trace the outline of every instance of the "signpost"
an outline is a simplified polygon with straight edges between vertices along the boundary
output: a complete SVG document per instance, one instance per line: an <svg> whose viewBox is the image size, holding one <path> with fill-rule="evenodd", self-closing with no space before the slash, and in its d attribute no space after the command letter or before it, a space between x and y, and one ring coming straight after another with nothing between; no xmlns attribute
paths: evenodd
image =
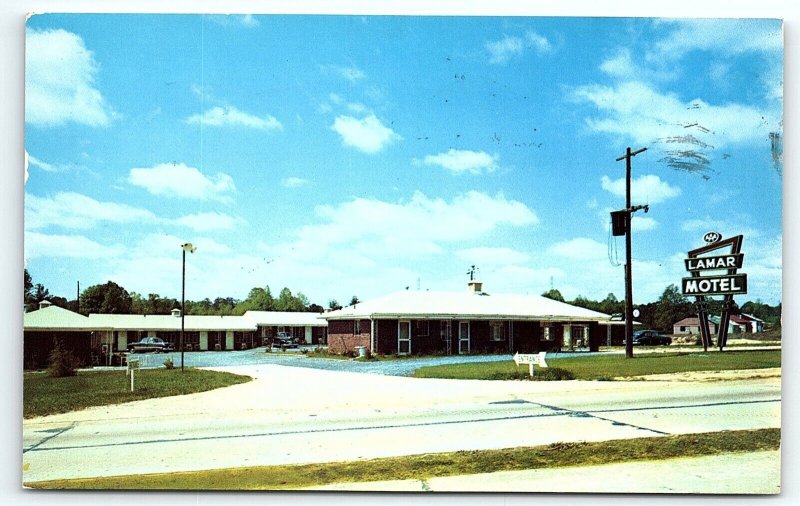
<svg viewBox="0 0 800 506"><path fill-rule="evenodd" d="M747 293L747 274L737 272L743 265L743 255L740 251L744 236L740 235L723 240L719 232L707 232L704 236L705 246L689 251L685 265L692 277L682 278L682 294L689 296L694 296L698 310L699 326L705 352L711 339L708 321L706 296L723 296L723 308L720 320L717 338L720 352L726 343L731 309L733 305L733 295ZM731 250L730 254L709 256L705 254L716 251L729 246ZM710 271L715 271L708 275L702 275Z"/></svg>
<svg viewBox="0 0 800 506"><path fill-rule="evenodd" d="M128 360L127 365L127 370L130 375L131 381L131 392L135 391L134 390L134 379L135 373L134 375L135 370L140 369L140 361L137 359L131 359L133 360Z"/></svg>
<svg viewBox="0 0 800 506"><path fill-rule="evenodd" d="M545 360L546 352L540 352L537 354L521 354L517 352L514 356L513 359L518 368L522 364L529 364L529 373L532 378L534 375L534 365L544 368L548 368L547 364Z"/></svg>

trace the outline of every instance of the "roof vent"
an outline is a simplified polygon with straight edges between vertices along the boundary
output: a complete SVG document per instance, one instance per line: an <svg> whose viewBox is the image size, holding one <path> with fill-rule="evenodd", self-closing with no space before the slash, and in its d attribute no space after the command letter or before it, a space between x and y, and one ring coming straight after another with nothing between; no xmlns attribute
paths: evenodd
<svg viewBox="0 0 800 506"><path fill-rule="evenodd" d="M171 313L173 317L180 317L181 315L181 310L177 308L173 309L172 309Z"/></svg>
<svg viewBox="0 0 800 506"><path fill-rule="evenodd" d="M479 294L483 292L482 287L482 282L473 280L468 281L468 292L470 293L474 293Z"/></svg>

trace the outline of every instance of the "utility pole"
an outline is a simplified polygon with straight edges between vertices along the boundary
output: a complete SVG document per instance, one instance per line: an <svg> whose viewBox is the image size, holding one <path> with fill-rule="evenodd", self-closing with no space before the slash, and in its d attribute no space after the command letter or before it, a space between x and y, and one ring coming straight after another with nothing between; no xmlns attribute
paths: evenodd
<svg viewBox="0 0 800 506"><path fill-rule="evenodd" d="M633 331L632 272L632 251L631 229L632 213L640 209L648 210L648 206L636 206L636 208L631 207L631 158L647 150L647 148L641 148L632 152L630 147L627 147L626 154L616 159L616 161L626 160L626 197L625 220L626 250L625 279L625 290L626 294L625 307L625 335L626 357L633 358L633 348L632 335Z"/></svg>

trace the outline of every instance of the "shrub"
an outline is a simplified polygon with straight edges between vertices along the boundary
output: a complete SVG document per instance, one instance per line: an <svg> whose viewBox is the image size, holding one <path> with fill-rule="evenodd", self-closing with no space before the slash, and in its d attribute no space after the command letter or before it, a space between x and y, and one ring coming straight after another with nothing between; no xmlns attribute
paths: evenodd
<svg viewBox="0 0 800 506"><path fill-rule="evenodd" d="M527 368L512 372L497 372L489 375L487 379L494 380L522 380L545 381L551 381L570 380L575 379L574 374L565 369L553 367L547 368L536 368L534 371L534 376L530 377L529 372Z"/></svg>
<svg viewBox="0 0 800 506"><path fill-rule="evenodd" d="M174 363L172 359L172 358L169 358L169 357L164 360L163 365L164 365L166 369L174 369Z"/></svg>
<svg viewBox="0 0 800 506"><path fill-rule="evenodd" d="M55 341L55 345L49 356L49 363L47 371L49 376L54 377L59 377L76 376L79 363L78 359L69 351L64 349L60 339Z"/></svg>

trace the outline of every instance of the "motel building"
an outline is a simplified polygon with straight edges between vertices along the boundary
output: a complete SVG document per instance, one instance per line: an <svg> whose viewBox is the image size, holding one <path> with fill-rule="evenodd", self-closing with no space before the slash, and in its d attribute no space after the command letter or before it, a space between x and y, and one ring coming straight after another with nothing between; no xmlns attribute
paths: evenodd
<svg viewBox="0 0 800 506"><path fill-rule="evenodd" d="M87 317L47 303L42 303L40 309L24 314L24 367L31 368L46 366L49 354L57 339L85 365L101 365L112 353L125 352L128 344L146 337L158 337L173 344L175 349L179 350L181 327L180 310L173 310L172 315L91 314ZM318 313L291 312L248 311L242 316L184 315L184 351L212 351L243 350L266 345L273 338L279 335L288 335L305 344L324 344L327 336L327 324Z"/></svg>
<svg viewBox="0 0 800 506"><path fill-rule="evenodd" d="M609 315L539 296L499 294L490 294L483 291L481 282L471 280L465 292L410 291L405 290L322 314L328 323L328 348L330 352L352 354L364 350L374 354L392 355L425 354L520 353L587 348L594 352L607 340L611 323Z"/></svg>

